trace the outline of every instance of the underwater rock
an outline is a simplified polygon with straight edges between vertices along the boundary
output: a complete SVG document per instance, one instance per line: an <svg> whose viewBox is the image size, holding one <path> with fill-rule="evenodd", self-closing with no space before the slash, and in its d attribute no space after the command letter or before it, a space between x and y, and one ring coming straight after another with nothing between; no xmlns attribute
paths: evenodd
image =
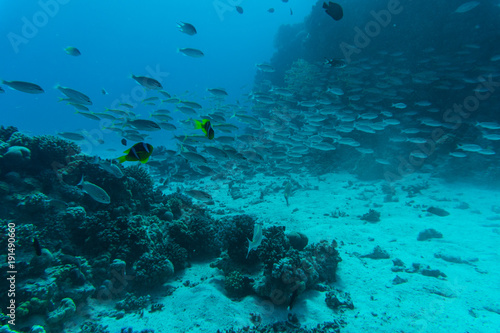
<svg viewBox="0 0 500 333"><path fill-rule="evenodd" d="M63 214L63 220L68 227L72 228L81 226L85 220L87 215L85 210L84 208L80 206L75 206L77 207L68 207L64 213Z"/></svg>
<svg viewBox="0 0 500 333"><path fill-rule="evenodd" d="M72 299L70 298L66 298L62 299L60 304L58 308L48 314L47 322L52 325L58 324L62 323L63 320L66 320L72 316L76 311L76 306Z"/></svg>
<svg viewBox="0 0 500 333"><path fill-rule="evenodd" d="M380 221L380 212L370 209L368 213L364 214L360 219L368 222L375 223Z"/></svg>
<svg viewBox="0 0 500 333"><path fill-rule="evenodd" d="M373 250L372 253L361 256L361 258L381 259L389 259L390 257L390 256L387 251L383 250L380 246L376 246Z"/></svg>
<svg viewBox="0 0 500 333"><path fill-rule="evenodd" d="M11 146L3 156L2 160L2 164L6 167L10 169L15 167L16 169L20 167L26 166L31 159L31 152L28 148L20 146Z"/></svg>
<svg viewBox="0 0 500 333"><path fill-rule="evenodd" d="M125 261L119 259L115 259L110 265L110 269L114 271L118 274L118 276L122 277L126 275L126 262L123 262Z"/></svg>
<svg viewBox="0 0 500 333"><path fill-rule="evenodd" d="M425 229L424 231L420 232L417 238L418 241L424 241L433 238L443 238L443 237L442 233L439 232L434 229L430 228L431 229Z"/></svg>
<svg viewBox="0 0 500 333"><path fill-rule="evenodd" d="M391 269L391 271L396 272L400 272L404 271L405 267L405 265L403 261L397 258L395 259L393 259L393 265L394 265Z"/></svg>
<svg viewBox="0 0 500 333"><path fill-rule="evenodd" d="M123 310L127 312L131 311L138 310L146 309L151 302L151 296L149 295L139 296L139 297L134 295L130 293L127 293L124 299L121 300L117 302L116 301L115 308L119 310Z"/></svg>
<svg viewBox="0 0 500 333"><path fill-rule="evenodd" d="M148 253L144 253L134 265L134 269L136 276L133 281L135 286L139 288L150 288L154 286L160 286L174 275L174 266L171 261L167 259L165 255Z"/></svg>
<svg viewBox="0 0 500 333"><path fill-rule="evenodd" d="M413 263L411 268L405 270L405 272L410 273L419 273L425 276L433 277L440 278L438 277L446 278L446 275L442 272L436 269L432 269L427 265L423 265L419 263Z"/></svg>
<svg viewBox="0 0 500 333"><path fill-rule="evenodd" d="M34 193L25 196L22 201L18 204L19 210L25 212L29 214L36 214L43 213L47 210L48 206L48 198L45 194L41 193Z"/></svg>
<svg viewBox="0 0 500 333"><path fill-rule="evenodd" d="M396 276L393 280L392 283L394 285L396 285L408 282L408 279L406 279L402 278L397 275Z"/></svg>
<svg viewBox="0 0 500 333"><path fill-rule="evenodd" d="M300 232L293 231L291 232L290 232L286 235L292 247L297 250L302 250L306 247L308 243L308 239L307 236Z"/></svg>
<svg viewBox="0 0 500 333"><path fill-rule="evenodd" d="M3 125L1 126L0 127L0 140L3 141L7 142L14 133L18 132L18 130L16 127L12 126L4 127Z"/></svg>
<svg viewBox="0 0 500 333"><path fill-rule="evenodd" d="M30 333L46 333L46 331L43 326L37 325L35 325L31 328Z"/></svg>
<svg viewBox="0 0 500 333"><path fill-rule="evenodd" d="M163 219L169 222L172 222L174 218L174 216L172 212L168 211L167 211L162 215Z"/></svg>
<svg viewBox="0 0 500 333"><path fill-rule="evenodd" d="M335 291L331 291L326 294L325 301L328 307L334 310L345 309L354 309L354 307L350 294L347 292L342 292L338 290L333 290Z"/></svg>
<svg viewBox="0 0 500 333"><path fill-rule="evenodd" d="M431 206L431 207L428 208L427 211L428 212L435 215L442 217L450 215L450 213L445 210L441 208Z"/></svg>
<svg viewBox="0 0 500 333"><path fill-rule="evenodd" d="M462 259L460 256L456 255L448 254L442 252L438 252L434 254L435 259L436 258L440 258L448 262L463 264L467 264L472 265L472 262L477 262L479 258Z"/></svg>
<svg viewBox="0 0 500 333"><path fill-rule="evenodd" d="M230 297L243 297L252 294L253 292L251 284L253 280L246 276L245 276L238 271L233 271L225 276L224 285L225 289Z"/></svg>

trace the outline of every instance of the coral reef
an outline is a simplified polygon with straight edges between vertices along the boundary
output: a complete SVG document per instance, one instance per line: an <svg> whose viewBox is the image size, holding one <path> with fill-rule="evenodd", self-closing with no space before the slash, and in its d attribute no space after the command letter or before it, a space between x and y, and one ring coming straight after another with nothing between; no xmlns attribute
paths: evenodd
<svg viewBox="0 0 500 333"><path fill-rule="evenodd" d="M314 65L303 59L297 59L292 65L290 69L286 71L285 76L285 83L287 88L294 93L299 96L309 96L315 91L320 74L320 69L318 66Z"/></svg>
<svg viewBox="0 0 500 333"><path fill-rule="evenodd" d="M12 126L4 127L5 126L0 126L0 141L7 142L14 133L18 132L18 130L16 127Z"/></svg>
<svg viewBox="0 0 500 333"><path fill-rule="evenodd" d="M127 312L140 310L145 309L146 309L151 302L151 298L149 295L143 296L136 296L130 293L127 293L124 299L121 300L116 303L115 307L119 310L123 310Z"/></svg>
<svg viewBox="0 0 500 333"><path fill-rule="evenodd" d="M370 209L369 212L364 214L360 219L368 222L375 223L380 221L380 212Z"/></svg>
<svg viewBox="0 0 500 333"><path fill-rule="evenodd" d="M145 167L136 165L123 169L124 177L119 178L102 168L98 159L82 155L74 143L52 136L29 137L12 129L0 129L0 135L4 144L0 149L0 169L8 171L0 174L0 194L4 203L0 208L0 231L5 232L9 222L16 224L17 251L19 252L16 300L19 304L17 312L20 319L39 318L48 331L62 331L65 323L92 297L98 300L115 300L117 305L116 317L122 316L127 312L147 309L152 298L133 293L146 293L160 287L179 271L189 266L190 261L220 258L211 266L221 269L225 275L224 286L228 296L237 298L252 294L273 300L275 304L290 305L297 295L321 282L335 281L336 268L340 259L334 241L309 244L306 236L298 231L286 235L284 227L273 225L262 229L264 238L258 247L247 256L248 246L257 222L255 218L248 215L234 215L216 219L206 209L179 191L166 195L153 188L153 179ZM103 189L111 198L108 206L94 200L77 186L83 175L88 182ZM107 327L86 322L81 328L83 332L107 332ZM9 159L17 159L22 162L19 170L9 170ZM6 281L6 263L2 263L2 281ZM0 297L6 297L6 288L1 288ZM301 325L293 317L289 325ZM160 310L160 305L151 309ZM259 225L270 225L259 221Z"/></svg>

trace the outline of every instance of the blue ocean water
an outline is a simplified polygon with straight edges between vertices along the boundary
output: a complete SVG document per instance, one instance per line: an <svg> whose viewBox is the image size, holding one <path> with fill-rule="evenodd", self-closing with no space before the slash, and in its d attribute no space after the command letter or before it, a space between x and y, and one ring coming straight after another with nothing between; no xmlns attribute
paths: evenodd
<svg viewBox="0 0 500 333"><path fill-rule="evenodd" d="M35 134L53 134L59 130L95 129L95 122L73 114L73 110L56 100L62 95L53 88L57 84L79 90L90 96L94 102L93 111L102 111L117 99L121 101L123 95L130 95L136 83L128 77L132 74L147 75L153 70L165 76L162 82L166 91L176 95L195 96L197 100L208 97L207 88L220 87L226 88L230 96L229 101L235 102L244 93L250 92L255 72L255 64L269 60L273 53L273 39L279 25L301 22L310 9L311 3L294 4L294 16L290 15L288 7L280 8L271 16L266 12L267 4L256 2L245 3L245 15L240 15L228 1L179 1L174 4L163 1L153 1L146 4L92 1L88 2L75 1L47 2L20 1L1 3L2 26L1 55L2 70L1 79L35 82L42 86L47 93L39 96L25 96L21 93L3 95L2 122L20 127ZM206 56L202 59L194 59L177 54L177 48L191 47L202 49ZM194 24L199 32L195 37L179 33L176 23L182 21ZM64 51L64 47L75 46L83 53L81 57L70 57ZM102 87L110 94L105 96L100 95Z"/></svg>
<svg viewBox="0 0 500 333"><path fill-rule="evenodd" d="M39 95L8 88L9 83L0 81L0 178L1 248L6 249L15 243L16 254L1 261L1 299L16 304L15 311L2 302L1 332L169 332L497 332L500 325L499 185L500 181L500 5L497 0L466 1L366 0L338 1L344 15L329 1L297 0L228 0L144 1L19 0L0 3L0 80L33 82L45 90ZM58 84L90 96L90 114L102 119L89 119L64 102ZM147 89L130 76L147 76L160 82L163 90ZM198 34L191 36L178 30L180 21L195 25ZM204 57L189 57L178 51L182 48L200 49ZM48 136L60 133L85 136L84 140ZM64 49L71 46L82 53L71 57ZM228 93L215 97L207 90L218 88ZM179 100L168 103L166 93ZM16 283L6 278L15 273ZM175 131L162 128L174 124Z"/></svg>

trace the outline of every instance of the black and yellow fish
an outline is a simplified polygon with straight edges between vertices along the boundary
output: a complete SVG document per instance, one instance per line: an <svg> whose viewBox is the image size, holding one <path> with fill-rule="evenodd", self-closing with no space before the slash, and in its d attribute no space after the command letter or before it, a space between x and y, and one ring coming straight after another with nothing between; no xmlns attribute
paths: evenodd
<svg viewBox="0 0 500 333"><path fill-rule="evenodd" d="M195 122L195 129L202 129L203 133L204 132L208 139L213 139L214 137L214 131L211 125L211 124L210 120L206 119L201 120L203 121L194 120Z"/></svg>
<svg viewBox="0 0 500 333"><path fill-rule="evenodd" d="M153 151L153 146L147 143L139 142L131 147L131 148L123 152L127 154L116 159L121 163L128 161L132 162L136 161L140 161L142 163L146 163L151 155Z"/></svg>

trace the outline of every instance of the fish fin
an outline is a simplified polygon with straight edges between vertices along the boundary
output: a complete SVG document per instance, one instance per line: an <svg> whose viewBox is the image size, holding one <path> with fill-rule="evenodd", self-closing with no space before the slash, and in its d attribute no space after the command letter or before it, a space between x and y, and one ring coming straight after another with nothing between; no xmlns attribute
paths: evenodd
<svg viewBox="0 0 500 333"><path fill-rule="evenodd" d="M248 258L248 256L251 251L252 247L251 248L251 243L250 239L247 238L248 242L249 242L249 246L246 258Z"/></svg>
<svg viewBox="0 0 500 333"><path fill-rule="evenodd" d="M83 174L80 182L79 182L77 186L79 186L83 184L84 180L84 176Z"/></svg>
<svg viewBox="0 0 500 333"><path fill-rule="evenodd" d="M149 155L146 159L142 160L139 161L143 164L144 164L148 162L149 158Z"/></svg>
<svg viewBox="0 0 500 333"><path fill-rule="evenodd" d="M126 161L126 156L128 155L123 155L125 156L118 157L116 160L120 163L122 163Z"/></svg>
<svg viewBox="0 0 500 333"><path fill-rule="evenodd" d="M203 124L202 122L197 120L193 120L195 123L195 129L203 129Z"/></svg>

